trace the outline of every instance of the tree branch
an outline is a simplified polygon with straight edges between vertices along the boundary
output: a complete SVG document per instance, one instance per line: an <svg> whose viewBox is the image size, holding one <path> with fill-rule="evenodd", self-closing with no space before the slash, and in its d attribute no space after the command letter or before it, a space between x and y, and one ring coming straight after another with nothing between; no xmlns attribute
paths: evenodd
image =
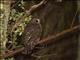
<svg viewBox="0 0 80 60"><path fill-rule="evenodd" d="M21 22L25 19L26 16L29 16L34 12L40 7L46 4L48 0L42 0L39 4L31 6L32 7L28 10L24 11L23 15L22 15L16 20L15 24L12 29L12 32L14 32L15 28L17 28Z"/></svg>
<svg viewBox="0 0 80 60"><path fill-rule="evenodd" d="M76 26L72 28L65 30L55 35L53 35L43 39L39 42L37 43L40 44L46 44L57 41L58 40L67 36L69 36L69 35L78 31L80 31L80 25L79 25L77 26Z"/></svg>
<svg viewBox="0 0 80 60"><path fill-rule="evenodd" d="M30 15L40 7L45 4L46 4L48 0L43 0L39 3L40 4L34 5L27 11L25 12L29 15Z"/></svg>
<svg viewBox="0 0 80 60"><path fill-rule="evenodd" d="M24 47L17 49L13 51L11 51L7 53L4 54L6 55L3 55L3 58L5 58L13 56L17 53L19 53L24 50Z"/></svg>
<svg viewBox="0 0 80 60"><path fill-rule="evenodd" d="M60 40L61 39L70 35L70 34L74 34L76 32L80 31L80 25L78 25L74 27L63 31L55 35L50 36L41 40L41 41L36 44L36 45L41 44L47 44L53 42L53 43ZM21 48L20 48L16 50L11 53L10 53L3 55L4 58L8 57L13 56L17 53L19 53L24 50L24 47L23 47Z"/></svg>

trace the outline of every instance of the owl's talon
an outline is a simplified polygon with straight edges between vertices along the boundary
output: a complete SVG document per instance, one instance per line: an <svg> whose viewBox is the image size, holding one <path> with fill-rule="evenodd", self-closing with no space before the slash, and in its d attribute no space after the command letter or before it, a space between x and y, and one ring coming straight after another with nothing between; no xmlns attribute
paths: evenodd
<svg viewBox="0 0 80 60"><path fill-rule="evenodd" d="M24 54L30 54L32 49L33 48L28 47L30 48L26 47L28 48L25 47L25 50L21 53Z"/></svg>
<svg viewBox="0 0 80 60"><path fill-rule="evenodd" d="M27 54L27 51L25 50L21 53L23 54Z"/></svg>

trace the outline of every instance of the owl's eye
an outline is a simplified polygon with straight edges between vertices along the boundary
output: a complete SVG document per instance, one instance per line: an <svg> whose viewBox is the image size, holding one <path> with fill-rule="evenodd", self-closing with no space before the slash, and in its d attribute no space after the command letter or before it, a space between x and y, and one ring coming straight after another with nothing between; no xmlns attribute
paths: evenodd
<svg viewBox="0 0 80 60"><path fill-rule="evenodd" d="M35 21L38 22L38 20Z"/></svg>
<svg viewBox="0 0 80 60"><path fill-rule="evenodd" d="M40 23L40 20L38 19L36 19L36 23Z"/></svg>

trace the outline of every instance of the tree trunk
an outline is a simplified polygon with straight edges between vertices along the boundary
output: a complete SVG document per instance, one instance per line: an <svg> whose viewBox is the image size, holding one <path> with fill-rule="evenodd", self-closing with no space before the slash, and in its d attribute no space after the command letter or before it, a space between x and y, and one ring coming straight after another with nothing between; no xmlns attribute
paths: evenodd
<svg viewBox="0 0 80 60"><path fill-rule="evenodd" d="M77 60L80 60L80 33L79 36L79 41L78 45L79 43L78 50L78 56ZM79 16L78 15L79 21L79 25L80 23L80 1L78 0L77 2L78 6Z"/></svg>
<svg viewBox="0 0 80 60"><path fill-rule="evenodd" d="M6 0L8 1L4 0L5 1L1 0L0 4L1 2L0 6L1 4L1 13L0 20L1 18L0 23L0 48L1 52L0 50L1 54L5 54L3 52L5 51L6 47L7 35L7 26L9 17L10 9L11 0ZM0 58L1 60L5 60L2 58Z"/></svg>

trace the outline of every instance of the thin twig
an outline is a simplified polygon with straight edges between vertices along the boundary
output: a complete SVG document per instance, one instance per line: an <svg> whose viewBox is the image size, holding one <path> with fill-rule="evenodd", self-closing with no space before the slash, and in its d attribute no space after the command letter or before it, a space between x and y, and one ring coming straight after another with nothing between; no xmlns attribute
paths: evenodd
<svg viewBox="0 0 80 60"><path fill-rule="evenodd" d="M12 6L11 8L12 10L14 6L15 7L20 1L20 0ZM14 0L14 2L15 2L15 1Z"/></svg>
<svg viewBox="0 0 80 60"><path fill-rule="evenodd" d="M58 41L63 38L68 36L73 33L76 32L80 31L80 25L78 25L72 28L70 28L59 33L55 35L50 36L41 40L39 40L41 41L36 44L36 45L41 44L48 44L49 43ZM8 57L13 56L18 53L24 50L24 47L20 48L19 49L14 51L11 53L10 53L3 55L4 58Z"/></svg>
<svg viewBox="0 0 80 60"><path fill-rule="evenodd" d="M74 16L70 27L72 28L76 19L76 17L78 13L78 8Z"/></svg>

